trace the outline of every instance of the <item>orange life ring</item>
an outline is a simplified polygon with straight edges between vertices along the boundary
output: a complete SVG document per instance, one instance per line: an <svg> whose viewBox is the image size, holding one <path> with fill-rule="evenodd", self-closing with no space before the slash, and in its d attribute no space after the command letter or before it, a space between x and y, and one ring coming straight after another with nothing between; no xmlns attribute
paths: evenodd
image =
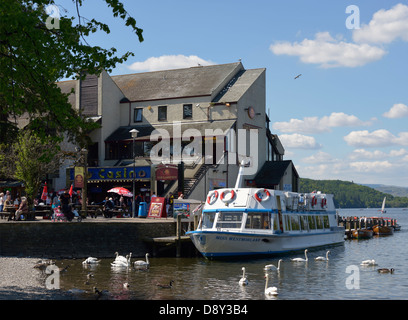
<svg viewBox="0 0 408 320"><path fill-rule="evenodd" d="M315 196L312 197L311 205L314 207L317 203L317 197Z"/></svg>
<svg viewBox="0 0 408 320"><path fill-rule="evenodd" d="M322 198L321 203L322 208L323 208L327 205L327 201L326 198Z"/></svg>
<svg viewBox="0 0 408 320"><path fill-rule="evenodd" d="M207 197L207 203L211 205L217 200L218 196L218 192L216 191L215 190L212 194Z"/></svg>
<svg viewBox="0 0 408 320"><path fill-rule="evenodd" d="M235 191L233 190L225 190L227 191L223 191L220 196L220 199L224 202L228 202L232 201L235 197ZM231 195L230 199L226 200L225 198L225 194L228 192L232 193L231 194Z"/></svg>
<svg viewBox="0 0 408 320"><path fill-rule="evenodd" d="M266 189L258 189L255 193L255 195L254 195L257 201L260 202L265 201L269 199L270 195L269 191ZM261 198L258 193L261 192L265 193L266 197L265 198L263 197Z"/></svg>

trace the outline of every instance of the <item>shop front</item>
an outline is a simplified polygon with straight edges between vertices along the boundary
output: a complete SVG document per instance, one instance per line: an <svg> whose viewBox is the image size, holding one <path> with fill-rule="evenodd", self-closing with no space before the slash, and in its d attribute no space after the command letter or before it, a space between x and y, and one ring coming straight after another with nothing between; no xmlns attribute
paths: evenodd
<svg viewBox="0 0 408 320"><path fill-rule="evenodd" d="M125 167L89 167L88 170L87 180L88 200L88 204L102 202L107 196L111 196L107 191L115 187L123 187L131 191L133 190L133 181L135 181L135 191L136 195L141 194L144 201L150 200L151 178L151 166L139 166L134 168L130 166ZM74 183L74 168L69 168L69 184Z"/></svg>

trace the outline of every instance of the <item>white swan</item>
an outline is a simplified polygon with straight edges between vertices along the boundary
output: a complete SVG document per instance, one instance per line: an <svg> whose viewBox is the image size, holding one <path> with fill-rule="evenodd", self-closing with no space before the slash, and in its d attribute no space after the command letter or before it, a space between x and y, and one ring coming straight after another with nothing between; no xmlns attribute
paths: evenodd
<svg viewBox="0 0 408 320"><path fill-rule="evenodd" d="M365 266L374 266L378 265L374 259L368 259L370 260L366 260L362 261L360 265Z"/></svg>
<svg viewBox="0 0 408 320"><path fill-rule="evenodd" d="M116 257L115 260L116 261L120 261L127 262L127 258L123 256L120 256L118 252L115 252Z"/></svg>
<svg viewBox="0 0 408 320"><path fill-rule="evenodd" d="M130 267L131 265L131 259L132 253L131 253L125 257L126 261L122 260L115 260L112 264L111 262L111 266L116 267Z"/></svg>
<svg viewBox="0 0 408 320"><path fill-rule="evenodd" d="M135 261L134 263L134 267L137 269L148 269L150 267L150 263L148 257L149 257L149 253L146 253L145 257L146 259L146 261L142 260Z"/></svg>
<svg viewBox="0 0 408 320"><path fill-rule="evenodd" d="M326 253L326 257L319 256L314 259L317 261L329 261L328 254L329 256L330 251L329 249Z"/></svg>
<svg viewBox="0 0 408 320"><path fill-rule="evenodd" d="M248 281L245 275L245 267L242 267L243 274L242 277L239 281L239 285L243 286L248 285Z"/></svg>
<svg viewBox="0 0 408 320"><path fill-rule="evenodd" d="M308 250L306 248L305 250L305 259L301 258L292 258L291 261L294 262L306 262L308 261L308 257L307 254Z"/></svg>
<svg viewBox="0 0 408 320"><path fill-rule="evenodd" d="M100 262L101 261L94 257L89 257L82 262L83 265L90 264L96 264Z"/></svg>
<svg viewBox="0 0 408 320"><path fill-rule="evenodd" d="M265 271L280 271L280 265L282 261L283 263L283 261L281 258L278 262L278 266L277 267L274 265L273 264L265 265L264 270Z"/></svg>
<svg viewBox="0 0 408 320"><path fill-rule="evenodd" d="M265 295L268 296L274 296L278 295L278 291L277 287L268 287L269 276L270 275L266 274L265 293Z"/></svg>

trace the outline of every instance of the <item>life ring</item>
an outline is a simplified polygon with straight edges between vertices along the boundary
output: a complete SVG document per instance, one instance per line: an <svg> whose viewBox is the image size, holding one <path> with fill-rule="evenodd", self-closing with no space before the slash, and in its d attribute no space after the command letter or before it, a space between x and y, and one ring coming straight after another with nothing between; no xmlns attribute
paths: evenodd
<svg viewBox="0 0 408 320"><path fill-rule="evenodd" d="M314 196L313 195L311 203L312 207L314 207L317 203L317 198L318 197Z"/></svg>
<svg viewBox="0 0 408 320"><path fill-rule="evenodd" d="M255 197L258 202L267 201L269 199L270 195L269 191L266 189L258 189L255 193ZM260 197L259 194L261 192L267 196L265 197Z"/></svg>
<svg viewBox="0 0 408 320"><path fill-rule="evenodd" d="M321 203L322 208L323 208L327 205L327 201L326 198L322 198Z"/></svg>
<svg viewBox="0 0 408 320"><path fill-rule="evenodd" d="M207 197L207 203L211 205L217 200L218 196L218 192L216 191L215 190L212 194Z"/></svg>
<svg viewBox="0 0 408 320"><path fill-rule="evenodd" d="M233 190L226 190L221 193L220 198L223 202L228 202L232 201L235 197L235 191ZM227 193L229 192L231 193L231 197L229 199L225 199L226 192Z"/></svg>

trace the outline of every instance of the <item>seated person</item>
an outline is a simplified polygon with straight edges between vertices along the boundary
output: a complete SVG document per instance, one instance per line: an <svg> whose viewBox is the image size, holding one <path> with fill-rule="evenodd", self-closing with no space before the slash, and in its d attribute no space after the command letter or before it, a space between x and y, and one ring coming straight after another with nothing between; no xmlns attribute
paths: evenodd
<svg viewBox="0 0 408 320"><path fill-rule="evenodd" d="M27 200L27 198L26 197L22 197L21 200L18 210L16 210L14 220L25 220L29 211Z"/></svg>
<svg viewBox="0 0 408 320"><path fill-rule="evenodd" d="M106 199L106 201L103 206L104 216L107 217L111 218L113 213L109 212L113 210L115 206L112 198L108 198L110 199Z"/></svg>

